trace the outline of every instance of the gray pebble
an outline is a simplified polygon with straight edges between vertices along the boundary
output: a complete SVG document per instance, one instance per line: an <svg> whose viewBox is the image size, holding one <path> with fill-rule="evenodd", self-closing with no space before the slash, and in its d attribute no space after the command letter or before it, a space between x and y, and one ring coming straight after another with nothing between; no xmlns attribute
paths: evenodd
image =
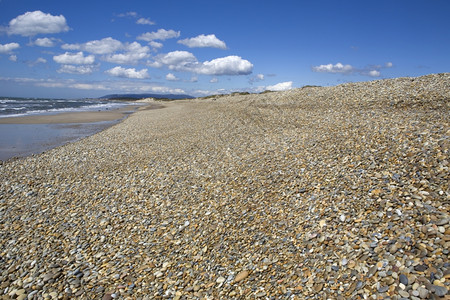
<svg viewBox="0 0 450 300"><path fill-rule="evenodd" d="M399 277L399 281L406 286L408 285L408 279L406 275L402 274L400 274Z"/></svg>

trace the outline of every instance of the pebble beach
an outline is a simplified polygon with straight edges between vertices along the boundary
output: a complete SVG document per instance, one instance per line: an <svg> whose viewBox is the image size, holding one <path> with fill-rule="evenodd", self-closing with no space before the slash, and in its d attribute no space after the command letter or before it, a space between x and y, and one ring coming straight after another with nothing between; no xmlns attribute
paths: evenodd
<svg viewBox="0 0 450 300"><path fill-rule="evenodd" d="M237 94L158 103L159 109L137 111L118 124L87 138L32 156L0 162L0 299L361 299L450 299L450 273L449 107L450 99L450 72L414 78L399 78L347 84L330 87L307 87L281 92L241 95Z"/></svg>

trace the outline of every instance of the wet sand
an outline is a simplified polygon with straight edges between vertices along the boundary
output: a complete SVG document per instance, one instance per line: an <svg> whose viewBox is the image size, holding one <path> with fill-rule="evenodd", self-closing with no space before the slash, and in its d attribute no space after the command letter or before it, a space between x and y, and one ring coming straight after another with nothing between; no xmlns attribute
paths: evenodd
<svg viewBox="0 0 450 300"><path fill-rule="evenodd" d="M98 111L76 112L18 117L0 118L0 160L4 161L16 157L23 157L39 153L94 134L116 124L130 114L138 110L156 109L162 107L159 103L150 103L146 105L131 105L118 109L103 111Z"/></svg>
<svg viewBox="0 0 450 300"><path fill-rule="evenodd" d="M24 157L35 154L38 154L45 151L65 144L69 142L73 142L85 137L99 132L117 123L118 119L111 121L107 121L87 123L51 124L0 124L0 160L4 161L16 157Z"/></svg>

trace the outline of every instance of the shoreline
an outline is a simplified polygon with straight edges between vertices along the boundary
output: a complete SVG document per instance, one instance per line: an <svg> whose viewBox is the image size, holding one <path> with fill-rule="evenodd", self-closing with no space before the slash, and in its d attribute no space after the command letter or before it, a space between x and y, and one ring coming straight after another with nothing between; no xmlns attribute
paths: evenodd
<svg viewBox="0 0 450 300"><path fill-rule="evenodd" d="M402 78L326 87L316 87L254 95L227 95L214 100L173 101L160 110L141 110L106 130L35 156L0 163L0 294L15 299L33 298L90 299L318 299L398 299L402 298L443 299L449 295L450 250L449 124L450 73L413 78ZM56 126L24 124L20 126Z"/></svg>
<svg viewBox="0 0 450 300"><path fill-rule="evenodd" d="M23 116L11 117L4 117L0 118L0 124L57 124L80 123L89 123L120 120L129 114L141 109L153 109L158 108L157 104L150 104L146 105L143 102L143 105L135 105L131 104L123 107L111 110L93 111L65 112L50 114L44 114Z"/></svg>
<svg viewBox="0 0 450 300"><path fill-rule="evenodd" d="M38 154L63 145L74 142L100 132L119 123L132 114L140 110L155 109L163 107L158 104L145 104L141 105L128 105L124 107L112 110L98 111L67 112L45 115L38 115L0 118L0 161L6 161L17 158L24 158L31 155Z"/></svg>

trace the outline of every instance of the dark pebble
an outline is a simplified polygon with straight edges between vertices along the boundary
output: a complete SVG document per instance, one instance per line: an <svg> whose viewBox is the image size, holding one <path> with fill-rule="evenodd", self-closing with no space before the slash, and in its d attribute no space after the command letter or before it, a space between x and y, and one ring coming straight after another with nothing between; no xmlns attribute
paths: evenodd
<svg viewBox="0 0 450 300"><path fill-rule="evenodd" d="M400 282L406 286L408 285L408 279L406 275L402 274L400 274L399 279Z"/></svg>
<svg viewBox="0 0 450 300"><path fill-rule="evenodd" d="M428 266L423 264L424 265L418 265L414 267L414 270L417 271L422 272L428 269Z"/></svg>

